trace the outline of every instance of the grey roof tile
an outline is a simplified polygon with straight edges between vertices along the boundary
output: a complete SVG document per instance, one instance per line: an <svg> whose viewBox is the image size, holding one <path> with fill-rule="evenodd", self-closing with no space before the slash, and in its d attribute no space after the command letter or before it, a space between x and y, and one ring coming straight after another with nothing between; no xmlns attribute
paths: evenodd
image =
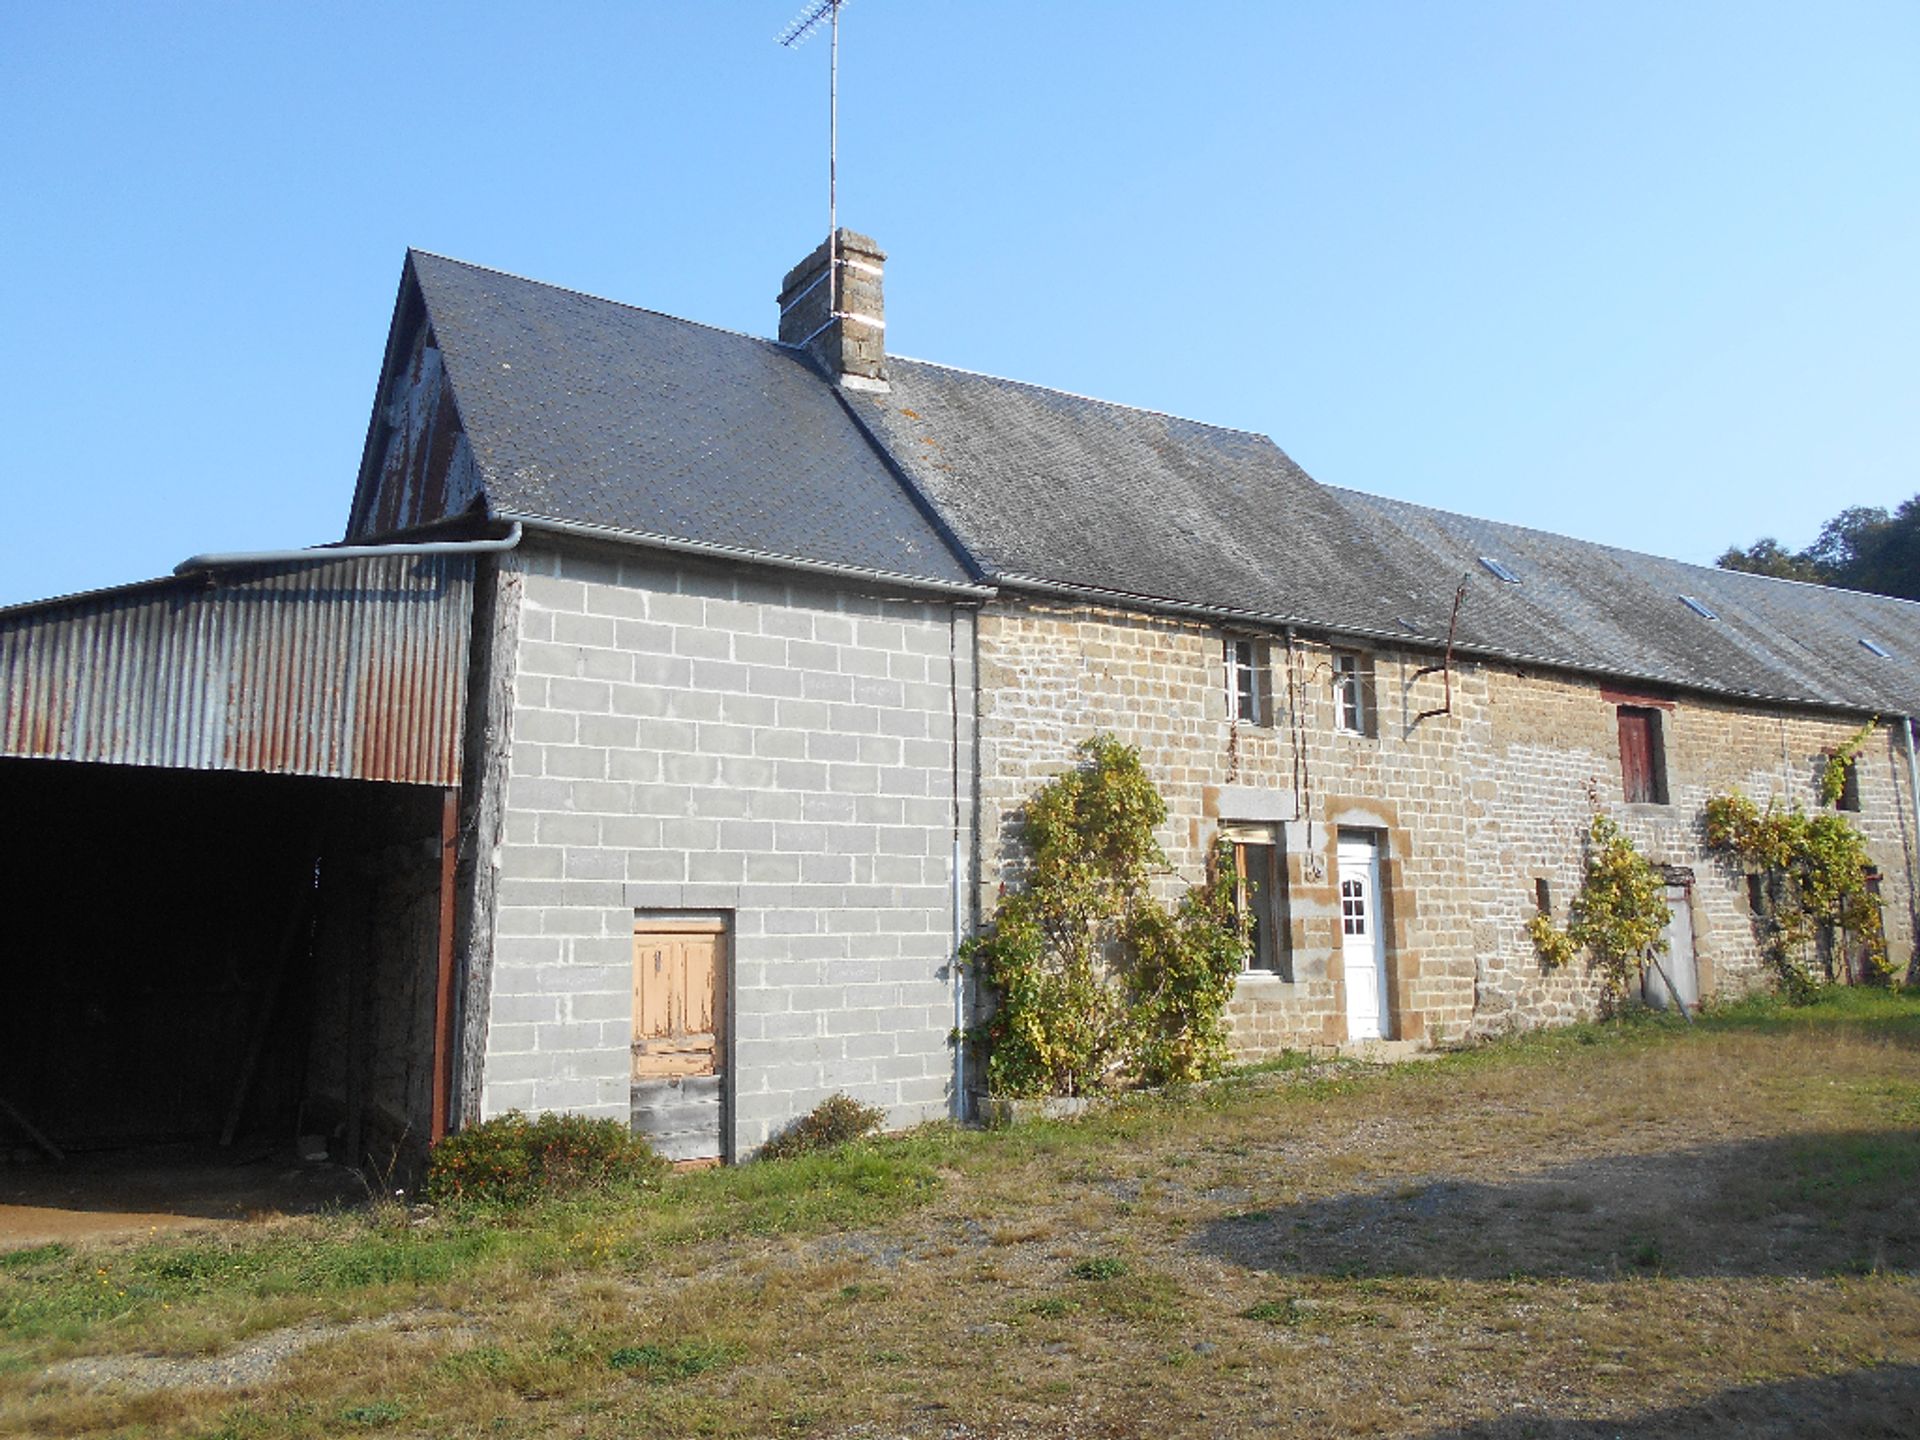
<svg viewBox="0 0 1920 1440"><path fill-rule="evenodd" d="M942 514L988 577L1010 582L1024 578L1270 618L1381 633L1395 632L1399 617L1445 620L1446 602L1372 546L1352 517L1267 437L931 364L890 358L891 394L853 394L850 403Z"/></svg>
<svg viewBox="0 0 1920 1440"><path fill-rule="evenodd" d="M968 582L968 570L905 492L818 372L787 347L416 251L408 257L444 358L465 430L494 510L945 583Z"/></svg>
<svg viewBox="0 0 1920 1440"><path fill-rule="evenodd" d="M1317 629L1444 644L1456 585L1466 584L1457 640L1465 652L1728 695L1906 714L1920 710L1920 604L1710 569L1317 484L1267 437L909 359L889 359L890 393L839 392L789 348L417 252L410 257L494 509L941 582L1043 583ZM1502 583L1479 563L1484 554L1509 566L1521 584ZM1705 620L1677 598L1699 597L1720 617ZM1862 637L1893 653L1876 657Z"/></svg>
<svg viewBox="0 0 1920 1440"><path fill-rule="evenodd" d="M1459 643L1470 650L1637 680L1748 697L1911 715L1920 709L1920 603L1700 566L1332 487L1327 491L1364 523L1399 566L1468 578L1469 592L1460 617ZM1497 581L1477 563L1482 555L1498 559L1520 579L1516 586ZM1683 594L1700 599L1719 618L1706 620L1680 601ZM1883 659L1858 642L1873 638L1891 653Z"/></svg>

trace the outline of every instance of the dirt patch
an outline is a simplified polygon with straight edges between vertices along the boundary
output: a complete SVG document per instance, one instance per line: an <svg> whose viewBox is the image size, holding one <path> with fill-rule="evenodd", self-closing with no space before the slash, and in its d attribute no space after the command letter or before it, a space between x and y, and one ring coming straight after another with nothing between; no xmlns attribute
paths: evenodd
<svg viewBox="0 0 1920 1440"><path fill-rule="evenodd" d="M171 1146L69 1157L64 1163L30 1163L0 1168L0 1251L91 1238L114 1238L293 1214L308 1214L364 1202L368 1192L358 1174L341 1166L302 1164L289 1151L233 1150L214 1147Z"/></svg>
<svg viewBox="0 0 1920 1440"><path fill-rule="evenodd" d="M46 1373L46 1380L66 1383L81 1391L113 1391L127 1395L174 1389L238 1390L260 1386L276 1378L287 1360L314 1345L352 1335L383 1331L410 1330L423 1327L437 1340L470 1340L474 1333L469 1327L434 1325L436 1317L420 1312L405 1312L372 1319L341 1323L315 1322L274 1330L214 1356L185 1358L144 1355L88 1356L53 1365Z"/></svg>

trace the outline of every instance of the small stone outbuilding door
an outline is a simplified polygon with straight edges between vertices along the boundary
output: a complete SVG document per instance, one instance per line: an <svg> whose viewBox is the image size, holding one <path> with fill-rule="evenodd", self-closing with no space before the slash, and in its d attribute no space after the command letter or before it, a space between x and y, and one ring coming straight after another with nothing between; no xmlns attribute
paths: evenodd
<svg viewBox="0 0 1920 1440"><path fill-rule="evenodd" d="M1649 1005L1663 1009L1673 1009L1677 1003L1689 1010L1698 1009L1700 996L1691 914L1689 886L1679 883L1668 883L1664 894L1672 916L1664 932L1669 948L1659 961L1672 981L1671 991L1655 967L1648 965L1643 978L1644 998Z"/></svg>
<svg viewBox="0 0 1920 1440"><path fill-rule="evenodd" d="M729 952L727 925L720 919L667 920L642 918L636 921L633 954L633 1023L631 1097L631 1128L648 1139L659 1154L677 1162L725 1158L725 1025Z"/></svg>

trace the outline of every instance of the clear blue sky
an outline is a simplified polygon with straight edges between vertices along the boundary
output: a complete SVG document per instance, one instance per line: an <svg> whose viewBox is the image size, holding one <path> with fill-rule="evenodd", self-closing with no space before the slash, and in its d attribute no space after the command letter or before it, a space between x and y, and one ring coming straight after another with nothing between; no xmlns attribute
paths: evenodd
<svg viewBox="0 0 1920 1440"><path fill-rule="evenodd" d="M889 344L897 352L1268 433L1320 480L1700 561L1765 532L1798 546L1844 504L1896 504L1920 485L1920 4L1502 0L1394 3L853 0L843 30L841 218L887 247ZM409 244L725 327L769 334L779 276L824 234L825 43L788 53L773 43L802 0L554 3L119 4L0 0L0 604L147 577L195 551L309 544L337 538L344 523L403 255Z"/></svg>

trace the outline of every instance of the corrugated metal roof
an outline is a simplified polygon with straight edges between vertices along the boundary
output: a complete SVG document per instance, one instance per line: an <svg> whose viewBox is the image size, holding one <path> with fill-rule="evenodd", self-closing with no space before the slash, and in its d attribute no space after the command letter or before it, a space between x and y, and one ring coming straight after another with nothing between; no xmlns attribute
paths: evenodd
<svg viewBox="0 0 1920 1440"><path fill-rule="evenodd" d="M382 556L339 561L226 569L0 611L0 756L210 770L227 770L452 786L459 781L474 562L467 556Z"/></svg>

